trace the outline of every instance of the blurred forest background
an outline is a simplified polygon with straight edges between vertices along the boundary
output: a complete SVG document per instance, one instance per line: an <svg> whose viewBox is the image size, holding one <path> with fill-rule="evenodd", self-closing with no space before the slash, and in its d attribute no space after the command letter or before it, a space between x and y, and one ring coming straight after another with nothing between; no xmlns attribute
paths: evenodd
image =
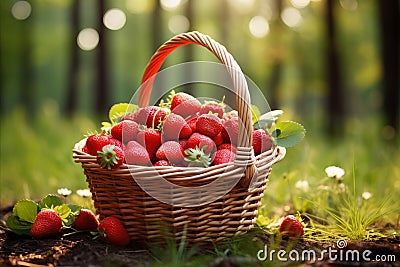
<svg viewBox="0 0 400 267"><path fill-rule="evenodd" d="M72 166L71 151L73 145L86 131L98 128L98 121L106 119L109 107L116 102L128 102L140 84L142 74L152 54L162 43L178 33L194 30L207 34L225 46L238 62L244 73L254 81L265 95L272 109L283 109L289 118L305 125L309 139L322 137L325 142L337 142L349 137L357 139L367 131L378 142L393 147L398 146L400 85L399 0L393 0L196 0L61 0L1 0L0 5L0 28L1 140L1 199L9 198L13 188L21 188L25 193L45 179L51 187L61 186L59 181L67 178L54 178L42 176L72 176L82 174L78 166L64 168L65 160ZM177 50L167 59L165 66L192 60L217 60L204 48L189 46ZM28 184L17 182L27 176L35 181ZM45 165L48 156L58 163Z"/></svg>

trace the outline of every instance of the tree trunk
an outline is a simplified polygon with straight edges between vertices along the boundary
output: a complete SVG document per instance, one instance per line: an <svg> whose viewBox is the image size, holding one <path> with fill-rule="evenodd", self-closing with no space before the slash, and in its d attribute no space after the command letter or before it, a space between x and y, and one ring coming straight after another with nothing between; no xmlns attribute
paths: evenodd
<svg viewBox="0 0 400 267"><path fill-rule="evenodd" d="M97 28L99 35L99 40L97 54L97 63L96 61L97 69L97 91L96 112L98 115L103 114L105 110L108 110L108 95L107 95L109 87L109 82L107 72L107 49L106 30L103 24L103 17L106 10L105 4L105 0L99 0L97 8L98 8L97 13Z"/></svg>
<svg viewBox="0 0 400 267"><path fill-rule="evenodd" d="M335 24L335 6L338 1L332 0L327 0L326 5L326 14L327 36L327 86L328 90L327 99L327 110L328 120L327 131L330 136L334 137L338 137L342 131L344 123L344 112L343 93L342 82L340 72L340 66Z"/></svg>
<svg viewBox="0 0 400 267"><path fill-rule="evenodd" d="M378 0L379 9L381 34L381 44L383 64L383 110L386 124L394 128L396 133L398 134L400 117L399 115L400 111L399 103L400 91L400 80L399 76L400 62L400 44L399 37L400 39L399 23L400 25L399 16L399 0Z"/></svg>
<svg viewBox="0 0 400 267"><path fill-rule="evenodd" d="M70 46L71 44L70 64L67 93L66 111L69 116L76 112L77 108L77 94L78 90L79 68L79 52L78 47L76 43L76 39L79 33L79 26L80 22L79 17L79 0L73 0L71 11L71 28L72 36Z"/></svg>

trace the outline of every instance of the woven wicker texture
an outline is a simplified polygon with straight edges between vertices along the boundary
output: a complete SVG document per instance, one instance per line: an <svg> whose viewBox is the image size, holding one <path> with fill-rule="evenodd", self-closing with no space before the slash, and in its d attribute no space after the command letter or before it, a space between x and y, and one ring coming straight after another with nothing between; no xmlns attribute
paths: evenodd
<svg viewBox="0 0 400 267"><path fill-rule="evenodd" d="M81 151L86 141L84 139L77 143L73 150L74 161L82 165L93 198L96 211L102 218L112 215L117 216L124 224L133 240L150 241L159 241L168 236L180 241L184 233L187 241L194 243L206 241L216 242L226 237L248 231L254 226L265 188L267 179L273 165L285 156L285 148L275 147L255 157L251 145L252 127L251 123L250 98L245 78L237 63L224 47L206 35L194 31L178 35L168 41L158 49L151 59L145 70L139 95L139 107L148 105L154 78L168 54L180 46L191 44L201 45L209 50L224 64L233 84L236 97L236 109L241 120L236 158L234 162L205 168L185 167L149 167L123 164L120 168L113 170L102 169L96 162L96 158Z"/></svg>

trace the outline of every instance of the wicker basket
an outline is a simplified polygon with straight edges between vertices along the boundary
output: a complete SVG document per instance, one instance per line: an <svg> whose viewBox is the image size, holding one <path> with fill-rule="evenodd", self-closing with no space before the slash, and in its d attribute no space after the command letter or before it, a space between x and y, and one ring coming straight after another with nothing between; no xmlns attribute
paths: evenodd
<svg viewBox="0 0 400 267"><path fill-rule="evenodd" d="M285 155L286 150L281 147L275 147L255 157L251 144L252 124L250 106L250 98L245 78L236 62L224 47L206 35L196 32L190 32L175 36L159 48L151 59L144 73L139 95L139 106L147 106L152 88L152 80L168 54L178 47L190 44L201 45L209 50L226 66L226 70L231 78L235 92L237 110L241 121L235 162L205 168L187 167L149 167L124 164L116 170L105 170L98 165L94 156L81 152L86 140L84 139L77 143L73 150L74 161L82 164L92 196L97 213L102 218L112 215L117 216L123 223L133 240L156 241L169 236L178 241L184 236L189 243L208 242L216 242L224 238L248 231L254 226L268 176L273 164L281 160Z"/></svg>

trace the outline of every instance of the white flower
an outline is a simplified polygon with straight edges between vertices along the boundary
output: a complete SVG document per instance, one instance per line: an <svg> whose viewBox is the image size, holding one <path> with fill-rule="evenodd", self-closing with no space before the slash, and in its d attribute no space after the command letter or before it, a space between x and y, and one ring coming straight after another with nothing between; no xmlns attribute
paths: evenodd
<svg viewBox="0 0 400 267"><path fill-rule="evenodd" d="M307 192L309 188L309 184L308 181L304 180L305 181L297 181L295 185L295 187L305 192Z"/></svg>
<svg viewBox="0 0 400 267"><path fill-rule="evenodd" d="M338 185L339 192L343 192L341 193L345 192L346 189L345 184L341 183Z"/></svg>
<svg viewBox="0 0 400 267"><path fill-rule="evenodd" d="M366 191L367 192L363 192L362 194L362 198L366 200L367 200L372 197L372 194L371 193Z"/></svg>
<svg viewBox="0 0 400 267"><path fill-rule="evenodd" d="M326 168L325 167L325 171L328 177L338 179L336 180L341 180L341 179L345 173L344 169L341 168L336 166L330 166Z"/></svg>
<svg viewBox="0 0 400 267"><path fill-rule="evenodd" d="M58 194L63 196L66 197L68 196L73 192L67 188L61 188L57 190L57 192Z"/></svg>
<svg viewBox="0 0 400 267"><path fill-rule="evenodd" d="M80 189L76 191L77 194L82 197L86 198L91 197L92 194L91 193L89 189Z"/></svg>

